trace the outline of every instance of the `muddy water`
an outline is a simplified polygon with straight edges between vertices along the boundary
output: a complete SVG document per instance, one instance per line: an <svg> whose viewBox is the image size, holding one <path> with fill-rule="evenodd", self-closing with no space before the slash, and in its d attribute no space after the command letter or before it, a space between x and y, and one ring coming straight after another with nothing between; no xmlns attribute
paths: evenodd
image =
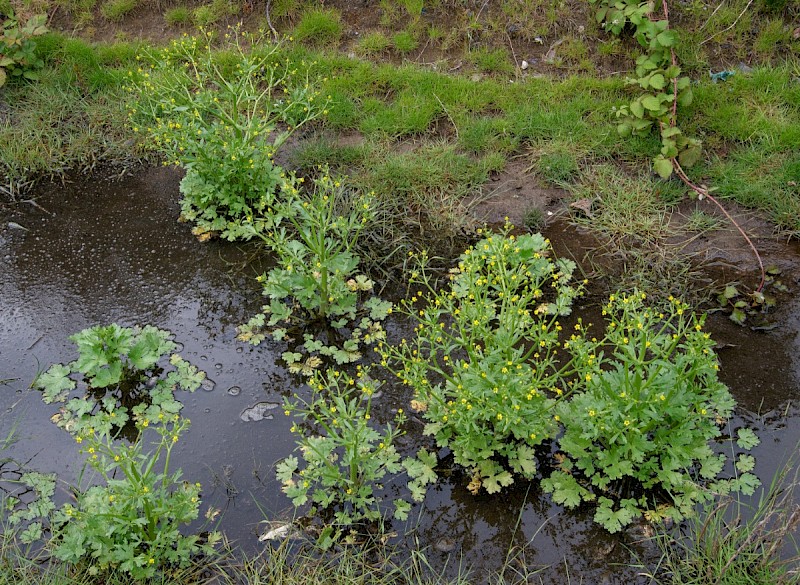
<svg viewBox="0 0 800 585"><path fill-rule="evenodd" d="M253 276L261 271L254 248L217 242L197 243L186 225L177 223L177 174L156 168L116 182L98 180L42 187L36 197L43 210L23 203L6 211L0 229L0 379L12 379L0 387L0 430L4 433L17 423L20 438L11 455L42 471L54 471L70 482L82 467L75 444L48 420L56 409L42 404L37 393L27 389L38 369L75 357L67 336L87 326L115 321L124 325L151 324L173 331L185 357L205 370L213 383L183 398L192 426L176 455L185 477L204 484L204 502L223 510L220 527L247 550L258 549L257 535L264 512L270 519L291 518L292 510L274 478L273 463L292 452L289 423L276 405L300 383L275 362L285 347L267 342L257 349L235 341L235 327L258 309L261 300ZM504 563L510 549L524 550L510 565L536 572L543 583L631 583L643 580L631 566L631 549L645 555L649 550L635 530L613 537L593 526L585 509L567 513L540 494L536 484L519 484L499 497L469 495L464 477L456 471L430 490L424 506L415 508L407 524L395 523L399 544L423 545L434 568L453 574L459 565L471 567L474 582L482 582ZM741 405L733 428L746 422L757 426L763 442L757 450L758 474L767 481L800 442L799 378L800 308L787 301L780 328L765 334L734 326L721 316L711 319L711 330L721 345L722 375ZM388 416L406 397L387 391L378 409ZM797 270L799 256L793 250L781 251L787 275ZM576 234L560 230L559 247L579 244ZM407 446L413 450L420 426L412 424Z"/></svg>

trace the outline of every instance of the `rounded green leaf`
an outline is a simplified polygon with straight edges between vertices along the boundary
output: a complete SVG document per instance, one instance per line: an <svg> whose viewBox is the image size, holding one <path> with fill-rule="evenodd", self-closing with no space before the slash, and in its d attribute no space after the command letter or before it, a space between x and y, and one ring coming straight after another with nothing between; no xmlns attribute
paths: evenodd
<svg viewBox="0 0 800 585"><path fill-rule="evenodd" d="M666 179L670 177L673 171L673 164L671 160L661 157L654 160L654 169L658 174L661 178Z"/></svg>
<svg viewBox="0 0 800 585"><path fill-rule="evenodd" d="M651 111L658 111L661 107L661 102L659 98L652 95L648 95L642 98L641 103L644 107Z"/></svg>
<svg viewBox="0 0 800 585"><path fill-rule="evenodd" d="M664 76L661 74L655 74L650 77L649 82L652 88L660 90L664 88L666 84Z"/></svg>

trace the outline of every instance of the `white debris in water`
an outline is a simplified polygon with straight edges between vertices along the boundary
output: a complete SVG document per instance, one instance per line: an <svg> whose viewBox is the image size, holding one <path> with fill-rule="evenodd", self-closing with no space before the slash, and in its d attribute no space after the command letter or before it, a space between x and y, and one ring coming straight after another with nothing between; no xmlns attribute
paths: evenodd
<svg viewBox="0 0 800 585"><path fill-rule="evenodd" d="M240 415L240 419L245 422L257 422L263 420L270 420L274 417L268 412L281 406L279 403L263 402L259 402L253 406L244 410Z"/></svg>
<svg viewBox="0 0 800 585"><path fill-rule="evenodd" d="M288 538L300 536L301 532L293 523L288 523L284 524L276 522L271 523L267 523L270 529L259 537L259 542L264 542L274 540L284 540Z"/></svg>

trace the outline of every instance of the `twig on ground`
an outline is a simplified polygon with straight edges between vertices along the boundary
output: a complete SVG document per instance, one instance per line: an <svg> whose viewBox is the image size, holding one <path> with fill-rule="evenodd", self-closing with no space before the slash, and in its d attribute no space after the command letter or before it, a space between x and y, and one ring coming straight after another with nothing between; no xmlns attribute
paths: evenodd
<svg viewBox="0 0 800 585"><path fill-rule="evenodd" d="M265 14L267 23L272 33L275 40L278 40L278 34L271 21L270 11L271 5L271 0L266 0Z"/></svg>

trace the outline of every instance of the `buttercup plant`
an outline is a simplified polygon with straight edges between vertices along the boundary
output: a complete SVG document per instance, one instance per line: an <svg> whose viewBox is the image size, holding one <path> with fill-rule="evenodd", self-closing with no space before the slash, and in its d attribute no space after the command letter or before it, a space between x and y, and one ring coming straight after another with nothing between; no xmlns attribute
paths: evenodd
<svg viewBox="0 0 800 585"><path fill-rule="evenodd" d="M225 36L231 45L229 60L212 50L212 33L204 32L202 38L184 37L163 49L145 52L142 56L143 67L129 73L132 88L137 92L130 114L134 131L146 133L153 147L164 154L168 163L182 166L187 172L181 183L182 218L195 224L195 234L203 240L216 233L229 240L253 237L252 231L242 227L255 216L269 217L271 208L282 194L292 190L295 183L294 177L274 162L275 153L297 129L326 113L324 102L310 84L308 72L300 72L281 58L278 45L259 44L259 51L244 51L243 43L256 43L258 39L236 30Z"/></svg>
<svg viewBox="0 0 800 585"><path fill-rule="evenodd" d="M537 470L536 447L557 435L558 426L553 409L563 392L562 379L564 372L557 360L560 326L559 317L570 314L572 302L581 289L571 281L575 263L565 259L552 259L549 243L541 234L514 236L508 224L502 233L488 235L464 253L452 273L449 289L438 289L425 269L426 255L419 256L420 267L411 274L412 287L420 287L400 310L416 322L415 338L394 347L381 344L382 364L395 371L398 378L415 391L412 406L426 418L425 434L435 436L438 446L451 448L456 461L474 474L469 489L476 494L482 487L491 494L514 482L514 476L533 478Z"/></svg>
<svg viewBox="0 0 800 585"><path fill-rule="evenodd" d="M392 424L379 431L371 423L372 400L380 384L359 367L355 378L336 370L315 373L309 381L313 396L307 401L298 396L285 401L286 414L295 416L296 422L290 430L298 436L298 445L304 467L295 455L287 457L277 467L277 476L283 485L283 490L298 507L313 501L312 514L327 511L333 513L333 522L322 532L321 543L329 544L339 538L344 528L363 522L373 522L383 519L382 500L378 492L383 488L384 479L405 471L411 479L408 485L412 501L423 501L427 484L436 482L436 456L420 448L417 458L402 458L393 444L403 432L400 428L405 421L404 412L399 410ZM401 520L407 519L411 504L407 499L395 498L393 517Z"/></svg>
<svg viewBox="0 0 800 585"><path fill-rule="evenodd" d="M543 482L544 491L553 493L554 500L572 508L582 501L597 501L596 521L614 533L641 515L652 521L668 518L678 521L693 513L696 504L710 500L715 493L737 491L750 495L760 482L751 472L754 458L742 454L735 463L739 475L733 479L720 479L726 458L712 449L710 442L721 437L720 425L728 421L735 403L726 386L717 377L718 365L709 334L702 331L704 318L691 315L688 305L670 297L669 306L661 310L646 307L644 293L613 294L602 312L609 321L604 339L588 338L579 322L576 333L564 344L573 356L576 372L572 397L555 408L565 431L559 441L559 469ZM739 430L739 446L750 448L758 442L751 430Z"/></svg>
<svg viewBox="0 0 800 585"><path fill-rule="evenodd" d="M268 334L278 341L302 335L301 351L287 351L282 355L293 371L310 375L322 362L318 355L331 357L339 364L353 362L361 358L361 344L373 344L386 338L380 322L392 311L392 303L371 295L375 283L356 270L360 261L355 249L363 228L372 215L371 195L355 197L325 171L314 183L314 188L305 194L295 189L288 191L286 200L275 205L274 214L266 218L257 218L251 227L253 233L260 236L277 255L278 265L268 273L257 277L270 303L246 324L239 327L239 339L254 344L260 343ZM325 336L301 331L315 323Z"/></svg>
<svg viewBox="0 0 800 585"><path fill-rule="evenodd" d="M147 578L170 565L186 565L194 553L210 550L219 537L213 533L202 546L197 536L182 536L180 527L198 517L200 485L182 482L180 470L170 471L171 451L190 423L179 415L183 405L173 397L176 388L193 391L200 386L205 375L173 353L169 359L170 370L165 376L162 360L177 347L168 332L151 327L129 329L113 324L87 329L71 337L78 347L79 359L68 364L56 364L38 378L36 386L42 390L44 403L63 403L61 410L52 420L72 435L88 458L87 463L102 481L98 486L95 477L87 481L88 489L79 484L75 504L67 504L51 515L50 527L55 557L71 563L90 561L93 573L114 568L128 573L135 579ZM120 438L129 422L134 424L135 432L128 443ZM80 384L83 396L73 396Z"/></svg>

